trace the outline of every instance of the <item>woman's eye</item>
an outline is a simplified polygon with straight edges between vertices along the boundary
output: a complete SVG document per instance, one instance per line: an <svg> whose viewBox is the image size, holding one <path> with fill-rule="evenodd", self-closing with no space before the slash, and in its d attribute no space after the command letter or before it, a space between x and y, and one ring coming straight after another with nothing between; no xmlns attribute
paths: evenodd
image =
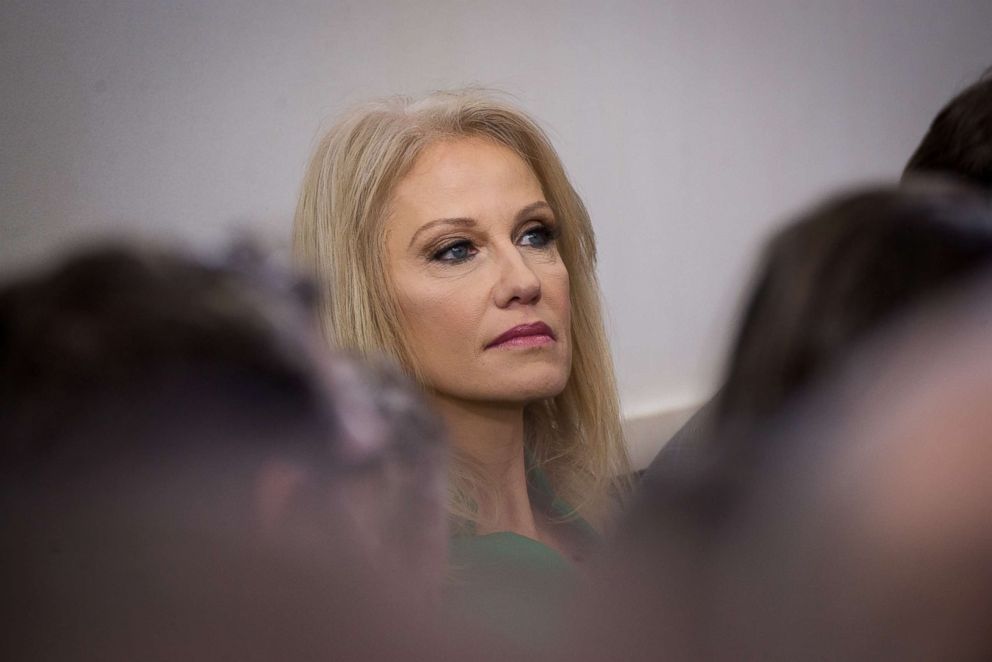
<svg viewBox="0 0 992 662"><path fill-rule="evenodd" d="M460 241L441 248L432 255L432 260L451 263L461 262L468 259L474 255L476 251L470 242L466 241Z"/></svg>
<svg viewBox="0 0 992 662"><path fill-rule="evenodd" d="M520 245L542 248L553 242L555 238L554 233L551 229L542 225L540 226L535 226L525 231L521 236L519 241Z"/></svg>

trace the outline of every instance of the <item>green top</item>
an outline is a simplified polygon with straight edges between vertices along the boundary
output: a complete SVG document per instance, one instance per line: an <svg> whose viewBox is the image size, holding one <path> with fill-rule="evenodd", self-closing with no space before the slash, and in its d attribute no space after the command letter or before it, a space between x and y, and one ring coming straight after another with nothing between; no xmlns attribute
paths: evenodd
<svg viewBox="0 0 992 662"><path fill-rule="evenodd" d="M498 532L486 535L456 535L450 541L450 571L445 593L445 607L452 618L470 627L499 637L511 643L532 648L541 648L554 644L559 636L566 610L580 582L580 574L576 567L557 551L538 541L510 532ZM533 504L553 518L562 519L574 511L554 494L543 471L533 469L528 472L528 483ZM574 516L558 524L561 535L569 538L583 554L598 545L600 537L584 519Z"/></svg>

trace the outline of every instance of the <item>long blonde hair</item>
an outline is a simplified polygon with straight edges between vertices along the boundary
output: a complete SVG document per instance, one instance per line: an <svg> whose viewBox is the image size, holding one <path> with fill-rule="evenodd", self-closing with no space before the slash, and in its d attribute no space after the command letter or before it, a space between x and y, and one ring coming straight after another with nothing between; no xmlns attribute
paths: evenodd
<svg viewBox="0 0 992 662"><path fill-rule="evenodd" d="M347 114L323 136L307 168L294 220L294 256L322 285L321 318L324 334L330 343L367 355L389 355L423 384L416 360L404 338L404 324L384 263L384 225L391 191L426 147L441 138L483 137L514 150L532 168L561 227L558 249L570 276L572 355L571 375L563 392L552 398L529 404L525 410L525 443L530 465L543 470L557 494L588 520L600 523L618 486L622 487L629 471L612 362L605 334L595 269L596 255L593 229L587 210L567 178L559 158L544 132L526 114L490 94L473 89L434 93L419 101L399 96L361 106ZM478 522L478 497L497 491L499 486L487 485L468 458L452 456L449 510L456 520L471 525Z"/></svg>

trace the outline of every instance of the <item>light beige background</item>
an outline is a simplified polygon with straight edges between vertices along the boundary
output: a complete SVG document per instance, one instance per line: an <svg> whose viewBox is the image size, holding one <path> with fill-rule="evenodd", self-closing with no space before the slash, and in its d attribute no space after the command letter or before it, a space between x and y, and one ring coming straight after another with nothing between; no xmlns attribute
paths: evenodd
<svg viewBox="0 0 992 662"><path fill-rule="evenodd" d="M284 250L299 179L318 132L343 107L372 96L477 83L509 91L548 128L595 221L601 254L600 268L625 410L635 422L636 457L648 459L669 429L711 391L755 249L770 228L814 199L853 182L893 180L941 104L992 64L992 3L987 0L822 0L544 2L532 0L404 2L283 0L3 1L0 23L0 274L26 268L73 244L111 232L165 237L207 247L244 227Z"/></svg>

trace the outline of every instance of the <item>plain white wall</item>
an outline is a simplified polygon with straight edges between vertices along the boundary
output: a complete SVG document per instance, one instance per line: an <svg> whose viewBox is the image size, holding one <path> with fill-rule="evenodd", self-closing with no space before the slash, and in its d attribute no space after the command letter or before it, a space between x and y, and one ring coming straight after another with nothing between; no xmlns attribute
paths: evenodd
<svg viewBox="0 0 992 662"><path fill-rule="evenodd" d="M176 238L195 245L213 245L237 228L249 228L279 247L286 247L299 179L319 130L344 107L368 97L474 84L506 89L548 128L595 221L601 257L600 270L625 410L631 417L685 407L705 397L713 386L755 250L769 229L820 196L854 182L894 180L940 105L992 63L992 2L985 0L795 1L791 0L635 2L443 1L432 2L200 0L128 2L4 0L0 24L0 273L27 267L73 244L111 231Z"/></svg>

